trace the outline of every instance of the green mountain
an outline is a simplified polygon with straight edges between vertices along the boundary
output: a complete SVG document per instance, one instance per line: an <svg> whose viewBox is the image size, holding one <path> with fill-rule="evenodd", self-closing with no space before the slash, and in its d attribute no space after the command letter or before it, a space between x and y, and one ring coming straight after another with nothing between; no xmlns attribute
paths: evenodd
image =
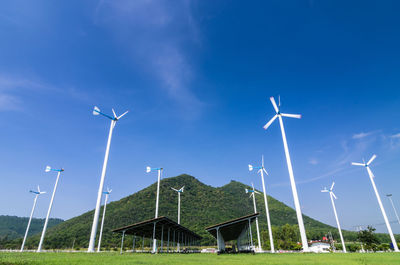
<svg viewBox="0 0 400 265"><path fill-rule="evenodd" d="M203 237L202 245L215 244L215 240L203 229L210 225L252 213L253 209L252 199L244 191L247 186L239 182L233 181L224 186L216 188L202 183L195 178L186 174L175 177L162 179L160 189L160 195L159 216L166 216L174 220L177 220L177 193L171 190L171 187L179 188L185 185L185 191L181 198L181 224L193 230ZM148 187L131 195L108 204L102 242L102 248L119 247L121 236L111 232L112 229L149 219L154 217L156 189L156 182ZM44 248L69 248L73 246L87 249L94 211L93 210L49 228L44 243ZM283 203L271 197L268 197L272 226L281 226L287 224L293 225L297 224L296 214L294 210ZM329 231L338 239L336 229L304 215L304 221L309 239L317 238L319 239ZM263 196L257 196L257 208L260 213L260 228L265 231L267 227L263 200ZM36 248L40 235L34 235L27 240L26 247L31 248ZM355 238L355 232L346 232L345 237ZM17 239L13 244L21 244Z"/></svg>
<svg viewBox="0 0 400 265"><path fill-rule="evenodd" d="M23 238L29 218L27 217L22 217L2 215L0 217L0 240L7 240L19 238ZM32 218L29 234L30 235L36 234L41 232L44 224L45 219ZM52 227L62 222L62 219L58 219L50 218L49 220L48 227Z"/></svg>

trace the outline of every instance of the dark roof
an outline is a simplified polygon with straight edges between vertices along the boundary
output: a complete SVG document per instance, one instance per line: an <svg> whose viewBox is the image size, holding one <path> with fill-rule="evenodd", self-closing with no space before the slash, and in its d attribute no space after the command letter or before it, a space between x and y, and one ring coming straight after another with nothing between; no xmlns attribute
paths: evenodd
<svg viewBox="0 0 400 265"><path fill-rule="evenodd" d="M202 239L202 237L198 235L194 232L185 227L166 217L162 216L162 217L155 218L147 220L137 223L122 227L112 230L112 232L121 233L125 230L125 234L129 234L138 236L142 237L143 236L147 238L152 238L153 236L154 222L156 222L156 239L161 240L162 226L164 227L164 232L163 234L164 240L168 240L168 228L170 228L170 241L173 241L173 231L181 232L198 240Z"/></svg>
<svg viewBox="0 0 400 265"><path fill-rule="evenodd" d="M218 227L225 241L236 240L239 236L241 232L245 229L248 223L249 219L251 223L252 222L256 219L259 214L260 213L256 213L248 215L238 218L234 219L221 223L210 226L206 228L205 229L216 238L217 238L217 229Z"/></svg>

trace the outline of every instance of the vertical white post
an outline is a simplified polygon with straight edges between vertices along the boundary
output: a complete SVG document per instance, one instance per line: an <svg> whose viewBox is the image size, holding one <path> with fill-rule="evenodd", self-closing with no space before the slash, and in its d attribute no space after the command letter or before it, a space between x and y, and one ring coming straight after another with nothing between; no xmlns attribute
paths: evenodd
<svg viewBox="0 0 400 265"><path fill-rule="evenodd" d="M390 201L394 211L399 224L400 224L400 220L397 212L391 197L392 196L388 196L388 197Z"/></svg>
<svg viewBox="0 0 400 265"><path fill-rule="evenodd" d="M132 253L136 252L135 251L136 238L136 234L134 234L133 243Z"/></svg>
<svg viewBox="0 0 400 265"><path fill-rule="evenodd" d="M155 218L158 218L159 199L160 182L161 176L161 170L163 169L158 169L158 179L157 188L156 201L156 205ZM153 252L155 253L157 248L156 247L156 243L155 232L156 226L154 223L153 240Z"/></svg>
<svg viewBox="0 0 400 265"><path fill-rule="evenodd" d="M155 253L156 253L157 249L156 240L156 222L154 222L153 231L153 243L152 252Z"/></svg>
<svg viewBox="0 0 400 265"><path fill-rule="evenodd" d="M101 244L103 229L105 217L106 208L109 194L107 193L106 193L104 205L103 212L102 220L101 224L99 237L98 246L97 252L100 252L101 246Z"/></svg>
<svg viewBox="0 0 400 265"><path fill-rule="evenodd" d="M259 230L258 217L256 217L256 221L257 235L259 250L260 251L262 250L261 245L260 235ZM253 197L254 213L257 213L256 202L255 197L255 193L256 195L253 183L252 184L253 191L252 195Z"/></svg>
<svg viewBox="0 0 400 265"><path fill-rule="evenodd" d="M20 251L22 252L23 251L26 240L29 230L32 218L35 210L37 199L39 194L36 194L36 195L34 199L33 208L32 208L30 216L26 230L23 241Z"/></svg>
<svg viewBox="0 0 400 265"><path fill-rule="evenodd" d="M53 191L50 203L47 214L45 222L42 233L39 245L37 251L37 252L41 252L42 248L42 246L44 239L48 223L48 221L51 211L53 203L54 198L55 196L55 192L56 192L59 179L61 172L62 171L58 171L57 177Z"/></svg>
<svg viewBox="0 0 400 265"><path fill-rule="evenodd" d="M109 152L112 136L113 130L115 126L116 122L117 121L113 119L110 126L108 139L106 149L103 165L101 176L100 185L99 184L98 194L95 211L89 243L88 252L94 252L96 234L97 232L97 228L100 211L101 201L104 184L107 165L108 162Z"/></svg>
<svg viewBox="0 0 400 265"><path fill-rule="evenodd" d="M373 178L374 177L372 172L368 166L366 166L372 185L374 190L383 216L389 233L391 240L393 244L394 250L395 252L399 252L399 251L396 240L395 239L389 222L385 211L382 203L377 189L374 181Z"/></svg>
<svg viewBox="0 0 400 265"><path fill-rule="evenodd" d="M121 245L120 254L124 253L123 252L124 239L125 235L125 231L123 231L122 236Z"/></svg>
<svg viewBox="0 0 400 265"><path fill-rule="evenodd" d="M304 253L309 251L307 239L303 220L299 201L293 171L288 147L283 123L281 115L278 115L281 131L284 147L285 153L288 169L293 196L296 212L299 226L300 234Z"/></svg>
<svg viewBox="0 0 400 265"><path fill-rule="evenodd" d="M346 253L347 253L344 240L343 237L340 225L338 218L338 215L337 214L335 205L334 200L332 193L331 191L330 193L330 197L332 204L336 220L340 236L342 244L343 252Z"/></svg>
<svg viewBox="0 0 400 265"><path fill-rule="evenodd" d="M178 192L178 224L180 224L180 204L181 200L180 199L180 192Z"/></svg>
<svg viewBox="0 0 400 265"><path fill-rule="evenodd" d="M249 218L248 220L248 224L250 237L250 242L251 244L250 249L253 248L254 248L252 234L251 226L251 222Z"/></svg>
<svg viewBox="0 0 400 265"><path fill-rule="evenodd" d="M267 197L265 185L264 176L264 166L263 164L261 170L261 175L262 181L264 198L265 206L266 213L268 226L270 243L271 249L271 253L273 253L275 252L274 247L273 237L272 228L270 220ZM253 189L254 191L254 188Z"/></svg>

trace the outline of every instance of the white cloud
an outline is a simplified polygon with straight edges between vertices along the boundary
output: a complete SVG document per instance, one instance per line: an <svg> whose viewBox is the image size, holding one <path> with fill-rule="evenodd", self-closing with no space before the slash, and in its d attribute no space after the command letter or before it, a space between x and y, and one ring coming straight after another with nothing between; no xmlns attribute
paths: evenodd
<svg viewBox="0 0 400 265"><path fill-rule="evenodd" d="M319 163L317 159L313 158L312 157L309 161L309 164L313 165L317 165Z"/></svg>
<svg viewBox="0 0 400 265"><path fill-rule="evenodd" d="M378 131L373 131L369 132L361 132L353 135L352 138L353 139L362 139L366 137L370 136L376 133Z"/></svg>
<svg viewBox="0 0 400 265"><path fill-rule="evenodd" d="M400 133L398 133L396 134L389 136L393 139L400 139Z"/></svg>

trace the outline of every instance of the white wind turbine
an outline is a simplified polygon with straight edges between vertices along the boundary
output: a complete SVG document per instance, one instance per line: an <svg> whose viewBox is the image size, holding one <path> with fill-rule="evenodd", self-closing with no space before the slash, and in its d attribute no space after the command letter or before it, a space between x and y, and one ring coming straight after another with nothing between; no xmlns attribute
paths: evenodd
<svg viewBox="0 0 400 265"><path fill-rule="evenodd" d="M33 205L30 216L26 230L23 241L20 251L22 252L23 251L26 240L29 230L31 222L35 209L37 201L38 196L47 192L41 192L40 189L39 184L37 187L37 191L30 190L29 192L35 194L34 202Z"/></svg>
<svg viewBox="0 0 400 265"><path fill-rule="evenodd" d="M273 106L276 112L275 116L263 127L266 130L275 120L277 117L279 120L280 126L286 159L290 180L293 196L299 227L301 239L302 241L303 251L307 252L309 251L308 244L301 211L300 203L298 197L296 185L294 177L292 165L285 133L282 116L283 117L295 118L300 119L302 115L294 114L288 114L280 112L280 97L279 100L279 109L276 104L275 100L272 96L270 99Z"/></svg>
<svg viewBox="0 0 400 265"><path fill-rule="evenodd" d="M111 189L107 188L107 191L104 191L103 194L105 194L105 200L104 204L102 220L101 225L99 237L98 246L97 252L100 252L101 246L101 242L103 229L105 217L106 208L108 199L109 196L112 191Z"/></svg>
<svg viewBox="0 0 400 265"><path fill-rule="evenodd" d="M263 188L264 199L266 212L268 227L269 236L271 249L271 253L273 253L275 252L274 247L273 236L272 232L272 228L270 220L267 197L264 179L264 172L267 176L268 174L269 173L265 170L264 163L264 159L262 155L262 166L260 167L255 167L251 165L248 165L249 169L249 171L252 171L253 169L257 169L261 176Z"/></svg>
<svg viewBox="0 0 400 265"><path fill-rule="evenodd" d="M128 111L119 116L116 115L116 114L113 108L112 110L114 118L108 115L101 112L99 108L96 105L93 110L93 115L101 115L110 119L111 121L105 155L101 176L101 177L96 204L90 238L88 252L94 252L96 234L97 232L97 227L99 218L101 202L102 194L104 186L105 175L107 166L111 141L113 130L118 120L125 115Z"/></svg>
<svg viewBox="0 0 400 265"><path fill-rule="evenodd" d="M353 161L352 165L358 166L362 166L366 168L376 196L384 219L390 236L395 252L399 252L399 250L395 239L389 222L379 194L374 181L374 176L369 166L375 160L376 156L375 153L367 163L354 163Z"/></svg>
<svg viewBox="0 0 400 265"><path fill-rule="evenodd" d="M398 222L400 225L400 220L397 212L393 202L392 199L392 194L388 194L386 195L390 201L396 216Z"/></svg>
<svg viewBox="0 0 400 265"><path fill-rule="evenodd" d="M252 182L252 190L246 189L245 190L246 193L251 193L250 196L250 198L253 197L254 213L257 213L256 202L255 197L255 193L260 194L259 192L254 189L254 186ZM258 217L256 217L256 226L257 230L258 248L259 248L258 250L259 252L262 251L260 236L259 230Z"/></svg>
<svg viewBox="0 0 400 265"><path fill-rule="evenodd" d="M149 173L152 171L157 171L158 173L157 191L156 198L156 205L155 218L158 218L159 199L159 195L160 185L161 176L163 168L152 168L148 166L147 168L146 166L146 172ZM153 234L153 253L156 253L157 248L155 235L156 229L156 223L154 223Z"/></svg>
<svg viewBox="0 0 400 265"><path fill-rule="evenodd" d="M51 211L53 203L53 202L57 188L58 183L61 172L65 171L64 170L63 168L59 169L53 169L49 166L46 166L45 172L48 172L53 171L58 172L55 184L50 202L46 218L42 233L37 251L37 252L41 252L44 239L48 223L48 221Z"/></svg>
<svg viewBox="0 0 400 265"><path fill-rule="evenodd" d="M178 224L180 224L180 207L181 201L180 197L182 192L183 194L184 190L184 186L182 187L178 190L174 188L170 188L178 193ZM178 241L177 246L178 253L180 250L180 245Z"/></svg>
<svg viewBox="0 0 400 265"><path fill-rule="evenodd" d="M342 244L343 252L346 253L347 253L344 240L343 237L340 225L338 218L334 201L334 199L337 199L336 195L333 192L333 188L335 184L335 182L333 182L330 189L325 188L320 192L329 192L330 197L332 204L332 208L333 206L334 213L336 220Z"/></svg>

